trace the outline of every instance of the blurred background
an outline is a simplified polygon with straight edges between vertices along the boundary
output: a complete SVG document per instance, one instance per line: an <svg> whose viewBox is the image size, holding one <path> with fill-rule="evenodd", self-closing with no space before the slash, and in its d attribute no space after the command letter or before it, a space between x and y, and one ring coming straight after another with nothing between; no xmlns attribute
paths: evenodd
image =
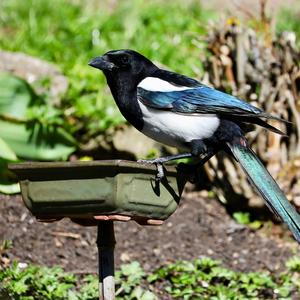
<svg viewBox="0 0 300 300"><path fill-rule="evenodd" d="M300 2L296 0L279 1L274 0L224 1L174 0L133 1L59 0L2 0L0 4L0 194L0 224L4 225L0 233L0 242L8 239L9 227L18 224L30 230L30 216L21 210L20 196L3 196L18 194L19 188L14 177L6 168L9 162L32 161L86 160L122 158L129 159L150 158L164 154L175 153L174 149L165 147L146 138L128 125L117 109L105 81L104 76L87 65L90 59L113 49L130 48L140 52L160 66L200 80L206 84L240 97L265 110L291 122L286 124L272 124L287 133L288 137L281 137L257 128L247 136L252 146L294 205L300 209L300 54L299 48L300 24ZM210 202L214 210L220 209L220 216L225 215L229 222L259 231L265 236L274 234L280 239L271 247L290 247L291 239L284 243L281 238L287 234L269 214L234 161L223 155L218 155L209 162L200 174L196 185L188 187L185 195L192 210L199 198ZM7 267L14 258L53 265L47 261L25 256L15 247L2 256L8 258ZM214 257L224 260L231 267L230 259L223 258L224 244ZM246 272L255 263L249 261L251 255L244 254ZM63 223L61 230L78 231L72 225ZM43 227L37 227L31 238L36 240ZM290 256L284 249L278 268L282 268L285 256ZM55 244L54 249L60 248L61 237L54 242L50 239L49 244ZM263 240L260 247L270 248L270 244ZM151 261L149 268L163 262ZM19 235L15 231L11 231L12 240ZM194 258L191 253L181 256L188 259ZM38 247L40 252L45 251L41 241ZM128 232L133 234L137 229L132 227ZM154 253L143 252L146 258ZM122 248L123 259L128 253ZM21 222L18 216L20 213L25 219ZM143 259L135 253L132 258ZM8 205L9 200L19 204ZM14 241L19 247L23 241ZM63 267L69 264L58 261ZM142 232L142 239L148 234ZM92 256L90 264L96 261ZM275 253L269 254L271 260ZM265 265L256 265L264 269Z"/></svg>
<svg viewBox="0 0 300 300"><path fill-rule="evenodd" d="M6 170L6 162L22 159L33 160L91 159L122 158L133 159L148 158L176 151L153 142L128 126L116 107L102 74L89 67L87 61L112 49L130 48L139 51L161 66L198 79L207 84L238 96L267 111L290 121L292 125L273 124L289 135L287 139L266 132L259 128L248 136L251 144L295 205L300 205L300 194L298 172L300 148L299 90L300 81L299 68L299 1L208 1L138 1L54 1L50 3L40 0L23 2L3 0L1 4L0 52L0 140L1 144L0 191L7 193L18 191L18 186L9 184L10 175ZM204 169L205 181L222 202L229 204L229 208L244 205L251 199L251 206L261 206L262 202L253 193L245 178L233 161L221 156L212 160ZM240 202L241 196L246 201Z"/></svg>

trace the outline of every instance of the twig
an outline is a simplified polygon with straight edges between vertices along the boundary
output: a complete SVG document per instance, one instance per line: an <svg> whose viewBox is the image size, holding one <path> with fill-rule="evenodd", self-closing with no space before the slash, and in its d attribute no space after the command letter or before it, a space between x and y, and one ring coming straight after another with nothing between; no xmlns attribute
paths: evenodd
<svg viewBox="0 0 300 300"><path fill-rule="evenodd" d="M75 239L80 239L81 237L81 235L79 234L68 232L63 232L55 231L50 234L54 236L67 237Z"/></svg>

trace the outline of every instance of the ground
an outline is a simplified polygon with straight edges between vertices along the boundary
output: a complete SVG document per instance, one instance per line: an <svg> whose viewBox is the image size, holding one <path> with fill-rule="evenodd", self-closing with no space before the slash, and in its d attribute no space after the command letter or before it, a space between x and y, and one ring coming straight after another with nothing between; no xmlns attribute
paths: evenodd
<svg viewBox="0 0 300 300"><path fill-rule="evenodd" d="M132 221L127 223L115 222L115 229L117 242L115 256L117 268L121 263L138 260L145 270L152 271L162 265L181 259L193 259L203 256L207 256L222 260L225 265L241 271L256 271L263 270L277 271L281 269L284 263L293 253L298 248L287 230L282 230L280 226L264 226L264 230L255 231L246 226L237 224L226 212L223 206L215 199L207 199L200 196L199 192L190 191L184 194L179 208L163 225L155 227L141 226ZM0 200L0 240L7 239L13 241L13 248L9 252L9 260L17 259L22 262L31 262L48 266L59 265L68 270L77 273L97 273L96 227L82 227L66 219L58 222L48 224L37 222L23 204L20 196L8 197L1 195Z"/></svg>

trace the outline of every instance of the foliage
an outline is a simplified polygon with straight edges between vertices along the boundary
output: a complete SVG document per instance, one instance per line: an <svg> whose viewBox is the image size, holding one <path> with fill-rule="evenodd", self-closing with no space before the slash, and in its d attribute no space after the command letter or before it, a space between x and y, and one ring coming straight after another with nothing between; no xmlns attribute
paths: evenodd
<svg viewBox="0 0 300 300"><path fill-rule="evenodd" d="M233 215L233 217L238 224L247 225L251 228L253 229L257 229L261 227L262 225L262 223L258 220L251 221L251 216L249 212L234 212Z"/></svg>
<svg viewBox="0 0 300 300"><path fill-rule="evenodd" d="M71 296L75 293L70 289L75 286L76 280L75 276L64 272L61 268L51 268L34 266L30 266L23 268L18 263L14 263L10 268L6 269L0 273L0 281L2 284L3 288L7 290L9 295L13 297L13 299L27 300L36 299L75 299Z"/></svg>
<svg viewBox="0 0 300 300"><path fill-rule="evenodd" d="M70 81L70 87L60 106L70 130L78 136L81 140L86 141L98 133L112 126L124 121L113 102L104 81L104 76L100 76L99 72L87 66L87 62L93 57L112 49L123 48L132 48L141 52L153 60L169 66L174 70L191 76L199 78L202 73L202 63L199 59L199 49L202 53L205 47L200 38L206 33L206 26L209 21L216 19L216 13L203 8L198 1L163 1L159 0L149 1L136 0L132 1L89 1L31 0L27 1L9 0L3 0L0 4L0 19L2 25L0 29L0 48L12 51L20 51L52 62L59 65Z"/></svg>
<svg viewBox="0 0 300 300"><path fill-rule="evenodd" d="M193 262L181 261L157 270L154 274L149 276L149 282L154 282L161 281L166 290L172 297L180 299L222 299L226 300L261 299L288 299L295 288L299 291L299 269L295 270L289 269L283 273L275 276L266 272L258 272L244 273L236 272L221 266L220 262L207 258L198 259Z"/></svg>
<svg viewBox="0 0 300 300"><path fill-rule="evenodd" d="M15 162L17 161L17 157L15 153L5 141L0 137L0 192L3 193L8 194L12 194L20 192L20 188L18 183L14 183L9 179L11 179L11 175L8 170L6 165L10 162Z"/></svg>
<svg viewBox="0 0 300 300"><path fill-rule="evenodd" d="M291 271L297 272L300 273L300 257L296 256L295 256L291 258L286 262L286 267Z"/></svg>
<svg viewBox="0 0 300 300"><path fill-rule="evenodd" d="M146 275L138 262L133 262L129 264L122 265L120 270L116 274L116 280L118 283L118 288L116 292L117 299L132 300L130 299L147 300L157 300L156 296L149 291L145 291L140 285L140 283L145 276Z"/></svg>
<svg viewBox="0 0 300 300"><path fill-rule="evenodd" d="M45 98L38 96L28 84L24 80L8 74L0 74L0 136L17 155L18 157L39 160L57 160L65 158L75 150L75 140L62 128L60 123L61 113L50 105ZM5 157L0 152L0 156L5 159ZM17 160L14 156L11 160Z"/></svg>
<svg viewBox="0 0 300 300"><path fill-rule="evenodd" d="M281 10L277 19L277 31L280 32L286 31L295 32L296 35L299 43L300 35L300 27L299 25L300 11L284 8L286 9Z"/></svg>
<svg viewBox="0 0 300 300"><path fill-rule="evenodd" d="M23 80L14 76L6 74L0 74L0 192L7 193L14 193L19 192L19 185L10 181L14 177L7 169L7 164L11 162L16 162L21 158L26 158L32 160L53 160L66 159L75 149L76 142L61 125L59 116L62 114L50 105L45 98L38 96L28 84Z"/></svg>
<svg viewBox="0 0 300 300"><path fill-rule="evenodd" d="M204 33L204 28L198 25L205 22L212 17L212 13L203 10L198 1L189 1L185 4L181 1L119 1L113 4L109 1L103 2L91 1L29 0L31 1L3 0L0 5L0 18L2 25L0 29L0 47L5 50L20 51L58 64L67 76L70 82L70 88L61 107L69 118L75 118L78 122L72 122L72 131L88 132L89 136L124 121L111 100L109 92L104 86L104 77L86 64L90 59L111 49L126 48L133 48L143 53L153 59L170 66L175 70L193 76L198 75L202 63L197 59L198 48L193 45L193 36L198 36Z"/></svg>
<svg viewBox="0 0 300 300"><path fill-rule="evenodd" d="M50 299L57 300L61 299L80 300L87 300L98 299L98 277L91 275L85 276L81 281L81 287L76 289L77 283L80 280L76 276L65 272L59 267L50 268L31 265L23 267L22 264L14 263L10 268L0 271L0 281L2 285L0 283L0 299L1 297L1 291L7 294L15 300L29 300ZM120 271L116 271L116 284L118 288L116 293L117 299L132 300L136 299L141 300L155 300L157 299L153 293L146 291L139 285L142 279L145 275L137 261L130 264L122 266Z"/></svg>
<svg viewBox="0 0 300 300"><path fill-rule="evenodd" d="M210 299L215 300L278 299L287 300L300 291L300 257L293 257L286 262L286 270L279 274L271 274L267 272L258 272L242 273L223 267L220 262L209 258L198 259L192 262L186 261L179 261L173 264L160 268L147 276L137 261L121 266L120 270L116 272L116 299L135 300L154 300L159 299L153 293L143 288L145 286L158 293L168 294L175 299ZM6 294L16 300L47 299L94 300L98 298L98 278L93 275L86 275L81 279L74 275L65 272L60 268L49 268L15 263L10 267L0 271L0 296ZM160 290L162 286L165 291Z"/></svg>

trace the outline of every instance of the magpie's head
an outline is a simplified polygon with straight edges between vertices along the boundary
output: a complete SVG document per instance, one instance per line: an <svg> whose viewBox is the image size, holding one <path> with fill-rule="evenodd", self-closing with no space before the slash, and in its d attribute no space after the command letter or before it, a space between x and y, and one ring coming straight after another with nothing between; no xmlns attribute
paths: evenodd
<svg viewBox="0 0 300 300"><path fill-rule="evenodd" d="M140 81L146 77L151 75L157 67L148 59L139 53L132 50L126 49L124 50L116 50L110 51L101 56L92 59L89 63L90 66L97 68L103 71L109 82L110 81L129 81L133 85L137 85Z"/></svg>

